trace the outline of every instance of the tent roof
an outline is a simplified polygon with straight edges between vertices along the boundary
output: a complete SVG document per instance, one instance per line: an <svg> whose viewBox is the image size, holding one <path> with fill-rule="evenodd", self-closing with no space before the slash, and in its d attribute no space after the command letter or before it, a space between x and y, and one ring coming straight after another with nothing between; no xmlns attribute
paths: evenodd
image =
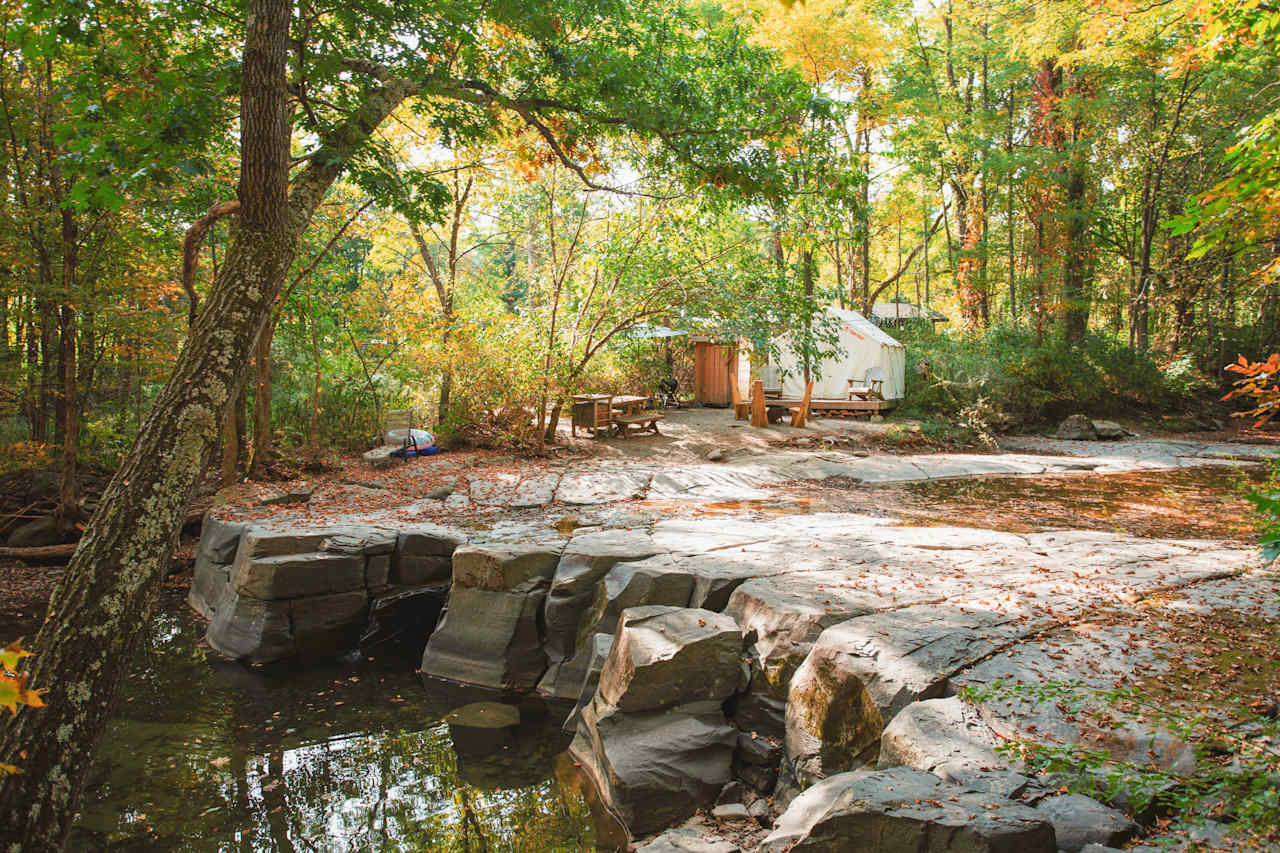
<svg viewBox="0 0 1280 853"><path fill-rule="evenodd" d="M881 328L856 311L839 308L832 306L827 308L828 313L834 316L842 323L848 326L859 334L870 338L882 345L894 348L904 348L904 346Z"/></svg>

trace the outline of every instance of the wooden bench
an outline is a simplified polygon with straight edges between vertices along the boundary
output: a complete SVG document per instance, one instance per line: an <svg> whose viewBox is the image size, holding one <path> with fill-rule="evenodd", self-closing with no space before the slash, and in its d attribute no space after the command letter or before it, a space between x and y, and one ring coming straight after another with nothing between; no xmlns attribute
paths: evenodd
<svg viewBox="0 0 1280 853"><path fill-rule="evenodd" d="M657 423L665 418L664 414L656 412L642 412L637 414L625 415L615 415L612 422L616 425L617 437L626 438L633 427L637 433L647 431L660 435Z"/></svg>

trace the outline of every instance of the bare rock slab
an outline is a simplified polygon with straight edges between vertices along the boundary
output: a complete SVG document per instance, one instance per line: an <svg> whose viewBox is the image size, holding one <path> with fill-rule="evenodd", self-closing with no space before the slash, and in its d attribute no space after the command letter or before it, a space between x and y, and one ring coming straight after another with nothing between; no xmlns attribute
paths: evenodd
<svg viewBox="0 0 1280 853"><path fill-rule="evenodd" d="M999 737L1057 746L1078 744L1109 753L1113 759L1179 773L1191 772L1195 766L1194 752L1186 742L1159 724L1114 717L1106 692L1165 670L1169 663L1133 629L1118 625L1081 624L1066 630L1022 642L975 665L952 680L955 688L972 688L981 717ZM1038 690L1049 683L1071 685L1071 702L1046 702L1039 699Z"/></svg>
<svg viewBox="0 0 1280 853"><path fill-rule="evenodd" d="M741 847L724 839L710 838L693 829L677 828L663 833L636 849L636 853L740 853Z"/></svg>
<svg viewBox="0 0 1280 853"><path fill-rule="evenodd" d="M886 853L944 853L1056 853L1053 827L1040 812L997 795L976 792L948 784L930 773L902 768L874 772L858 771L830 776L796 797L759 849L764 853L835 853L863 849Z"/></svg>

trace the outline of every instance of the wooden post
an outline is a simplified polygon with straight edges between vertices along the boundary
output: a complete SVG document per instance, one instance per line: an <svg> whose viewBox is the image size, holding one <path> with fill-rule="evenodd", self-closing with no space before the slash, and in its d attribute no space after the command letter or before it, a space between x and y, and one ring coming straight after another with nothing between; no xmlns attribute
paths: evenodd
<svg viewBox="0 0 1280 853"><path fill-rule="evenodd" d="M811 403L811 394L814 382L810 379L806 384L801 404L798 408L792 409L792 415L791 426L801 428L806 427Z"/></svg>
<svg viewBox="0 0 1280 853"><path fill-rule="evenodd" d="M751 401L751 426L763 427L768 425L767 414L764 397L763 383L762 380L757 380L752 384Z"/></svg>

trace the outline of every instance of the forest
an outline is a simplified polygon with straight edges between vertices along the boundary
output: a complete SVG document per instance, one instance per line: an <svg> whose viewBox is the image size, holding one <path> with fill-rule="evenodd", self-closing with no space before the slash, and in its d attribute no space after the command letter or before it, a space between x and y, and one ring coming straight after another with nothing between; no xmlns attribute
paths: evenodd
<svg viewBox="0 0 1280 853"><path fill-rule="evenodd" d="M906 346L905 391L890 421L907 423L933 449L991 448L1000 436L1042 432L1076 413L1169 433L1223 430L1233 409L1220 400L1247 370L1263 415L1275 409L1273 353L1280 347L1280 12L1269 0L919 0L476 0L326 3L321 0L2 0L0 13L0 475L16 477L2 534L45 514L48 526L21 544L75 550L38 639L32 682L57 692L4 728L0 760L31 768L7 784L1 804L42 803L0 840L56 850L82 794L82 775L138 641L133 625L151 608L194 496L241 484L330 475L378 441L391 411L408 409L446 453L484 449L544 460L561 444L576 393L655 394L668 377L687 398L697 380L686 338L654 341L653 328L749 344L755 365L789 351L815 376L838 342L821 317L830 305L875 318L877 305L910 306L923 317L888 329ZM48 482L36 501L24 497L33 470Z"/></svg>
<svg viewBox="0 0 1280 853"><path fill-rule="evenodd" d="M279 452L296 458L366 443L386 409L420 405L447 435L527 443L522 424L485 423L501 411L562 398L585 386L654 382L646 351L626 347L628 327L645 321L766 341L783 328L803 347L804 316L828 302L869 312L875 301L908 301L946 314L945 339L913 342L953 385L918 383L908 403L925 416L985 418L1006 429L1068 412L1043 409L1054 398L1096 407L1119 395L1156 409L1222 388L1222 366L1241 354L1259 360L1278 345L1274 16L1264 4L931 5L927 8L814 0L675 9L699 66L663 68L664 99L696 86L716 103L684 105L688 119L730 125L738 139L621 139L574 113L528 122L483 94L439 112L413 100L395 107L314 206L269 321L252 348L253 374L225 429L226 481L268 470ZM3 442L14 461L81 458L112 467L131 444L227 254L236 220L224 206L235 198L238 10L106 5L85 16L73 6L15 4L4 19L4 277L0 300ZM294 173L313 159L321 136L351 114L369 81L308 59L304 50L290 71ZM312 12L317 55L348 38L323 5ZM593 84L642 95L660 80L620 68ZM549 36L498 32L473 37L528 46ZM724 41L699 43L699 27L725 31ZM1062 363L1062 347L1089 353L1080 363Z"/></svg>

